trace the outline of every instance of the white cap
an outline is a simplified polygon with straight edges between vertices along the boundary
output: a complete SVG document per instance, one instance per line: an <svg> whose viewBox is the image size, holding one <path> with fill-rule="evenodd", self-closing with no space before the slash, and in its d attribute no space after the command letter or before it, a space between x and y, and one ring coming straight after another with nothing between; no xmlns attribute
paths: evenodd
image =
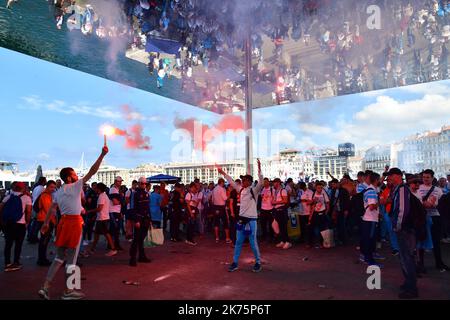
<svg viewBox="0 0 450 320"><path fill-rule="evenodd" d="M121 181L122 183L123 179L119 176L118 175L115 179L115 181Z"/></svg>

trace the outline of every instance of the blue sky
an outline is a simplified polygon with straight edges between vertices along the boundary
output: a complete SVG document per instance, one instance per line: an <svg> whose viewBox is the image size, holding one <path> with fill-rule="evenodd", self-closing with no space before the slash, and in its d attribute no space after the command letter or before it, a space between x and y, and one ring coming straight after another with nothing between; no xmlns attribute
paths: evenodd
<svg viewBox="0 0 450 320"><path fill-rule="evenodd" d="M0 48L0 81L1 93L0 106L2 113L0 131L1 138L0 159L18 162L22 170L31 170L41 163L45 170L63 166L77 166L84 151L88 164L94 160L104 141L98 127L107 122L123 128L138 122L143 126L145 135L151 138L152 151L125 149L123 139L119 137L110 142L111 152L107 160L108 164L129 168L146 162L163 163L171 161L171 152L176 143L170 139L174 129L173 120L176 115L183 119L194 117L210 125L220 120L220 116L207 111L87 74L73 70ZM427 130L438 130L444 125L450 125L450 80L433 83L372 92L304 103L300 103L254 110L254 125L256 129L279 130L275 132L281 142L279 148L292 147L300 149L315 147L337 147L338 143L353 142L359 150L378 144L394 142L406 136ZM130 105L137 114L137 120L131 122L124 120L120 110L124 104ZM242 135L238 135L237 140L223 144L216 140L214 144L225 149L243 145Z"/></svg>

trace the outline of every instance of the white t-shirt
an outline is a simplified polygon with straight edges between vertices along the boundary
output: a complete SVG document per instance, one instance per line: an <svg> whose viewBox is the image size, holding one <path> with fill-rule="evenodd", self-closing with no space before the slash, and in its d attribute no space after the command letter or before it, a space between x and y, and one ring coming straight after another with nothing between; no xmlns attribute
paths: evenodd
<svg viewBox="0 0 450 320"><path fill-rule="evenodd" d="M263 210L271 210L273 209L272 198L274 194L274 192L273 188L269 187L265 188L263 188L260 194L262 199L261 208Z"/></svg>
<svg viewBox="0 0 450 320"><path fill-rule="evenodd" d="M197 194L194 194L190 192L188 193L187 193L185 197L186 203L192 207L198 208L198 205L197 200L198 202Z"/></svg>
<svg viewBox="0 0 450 320"><path fill-rule="evenodd" d="M120 213L121 211L121 205L114 205L111 199L110 202L110 212L115 213ZM114 186L110 188L109 195L115 194L119 194L119 189L115 186Z"/></svg>
<svg viewBox="0 0 450 320"><path fill-rule="evenodd" d="M218 185L213 189L212 193L212 197L213 205L220 206L224 206L226 203L227 198L227 194L225 188L219 185Z"/></svg>
<svg viewBox="0 0 450 320"><path fill-rule="evenodd" d="M283 201L283 197L288 197L288 192L286 189L282 189L282 188L278 190L273 190L274 192L273 199L274 197L274 202L279 202ZM284 204L278 204L273 207L277 208L275 209L285 207L287 206Z"/></svg>
<svg viewBox="0 0 450 320"><path fill-rule="evenodd" d="M22 207L22 216L17 222L17 223L22 224L26 224L25 215L25 210L28 205L31 206L32 206L32 199L28 195L24 195L21 197ZM9 195L5 197L2 202L4 204L10 199L10 195ZM23 194L18 192L17 192L13 192L11 193L17 196L21 196Z"/></svg>
<svg viewBox="0 0 450 320"><path fill-rule="evenodd" d="M104 192L99 195L97 203L97 206L102 205L103 205L103 207L101 211L97 212L97 221L102 221L111 219L109 214L110 210L109 209L110 201L108 197L105 192Z"/></svg>
<svg viewBox="0 0 450 320"><path fill-rule="evenodd" d="M131 208L131 203L132 199L131 198L132 192L134 192L136 191L132 189L128 189L126 193L125 192L125 197L130 199L128 200L130 201L127 205L127 210L130 210Z"/></svg>
<svg viewBox="0 0 450 320"><path fill-rule="evenodd" d="M42 193L45 189L45 187L41 185L35 187L32 193L32 202L33 206L34 204L37 199Z"/></svg>
<svg viewBox="0 0 450 320"><path fill-rule="evenodd" d="M442 197L443 193L442 189L438 187L435 187L433 191L430 195L427 201L431 201L433 197L435 199L433 203L434 204L434 208L428 208L426 209L427 213L427 215L431 217L434 216L440 216L437 207L439 199ZM432 187L433 186L426 186L422 184L419 188L418 192L420 196L422 200L427 194Z"/></svg>
<svg viewBox="0 0 450 320"><path fill-rule="evenodd" d="M62 215L80 215L83 209L82 205L81 200L84 197L83 188L84 181L81 179L76 182L71 184L66 184L62 185L60 189L55 192L55 196L53 202L57 204L60 210Z"/></svg>
<svg viewBox="0 0 450 320"><path fill-rule="evenodd" d="M290 203L295 203L296 201L296 197L294 193L296 193L293 191L295 191L290 185L286 185L286 187L285 188L289 195L289 199Z"/></svg>
<svg viewBox="0 0 450 320"><path fill-rule="evenodd" d="M301 196L301 200L305 200L309 201L312 200L313 195L313 191L309 189L308 188L305 192L304 190ZM311 213L311 205L306 203L307 202L301 202L303 209L301 213L301 215L308 215L308 217Z"/></svg>
<svg viewBox="0 0 450 320"><path fill-rule="evenodd" d="M313 200L316 200L317 203L315 204L314 209L315 212L322 212L322 214L324 214L326 210L326 204L329 203L329 197L324 188L321 193L316 192L315 191Z"/></svg>
<svg viewBox="0 0 450 320"><path fill-rule="evenodd" d="M363 221L374 222L378 222L379 216L379 210L378 206L375 210L371 210L369 206L372 204L378 204L378 200L377 189L372 185L371 185L365 190L367 190L364 194L364 201L365 213L362 219Z"/></svg>
<svg viewBox="0 0 450 320"><path fill-rule="evenodd" d="M196 196L198 202L198 206L197 206L200 211L203 210L203 199L204 195L202 191L201 191L197 193Z"/></svg>

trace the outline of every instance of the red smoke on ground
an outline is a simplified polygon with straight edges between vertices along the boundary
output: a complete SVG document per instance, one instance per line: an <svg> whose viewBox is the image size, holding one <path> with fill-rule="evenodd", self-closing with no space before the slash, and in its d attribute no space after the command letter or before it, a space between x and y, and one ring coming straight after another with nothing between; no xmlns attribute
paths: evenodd
<svg viewBox="0 0 450 320"><path fill-rule="evenodd" d="M195 118L189 118L184 120L176 116L174 120L174 124L175 128L187 130L190 134L194 144L194 149L204 151L206 150L207 143L213 140L215 136L224 133L228 130L236 131L245 129L244 121L241 116L233 115L226 115L217 123L211 127L208 125L204 124L199 120Z"/></svg>

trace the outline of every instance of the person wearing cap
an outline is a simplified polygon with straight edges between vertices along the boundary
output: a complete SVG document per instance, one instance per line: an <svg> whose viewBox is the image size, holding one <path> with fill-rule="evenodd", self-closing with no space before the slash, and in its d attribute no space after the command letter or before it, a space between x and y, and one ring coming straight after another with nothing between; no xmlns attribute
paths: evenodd
<svg viewBox="0 0 450 320"><path fill-rule="evenodd" d="M214 220L214 228L216 240L216 243L219 243L220 239L219 238L219 228L221 220L225 231L226 241L227 245L231 243L230 235L230 231L226 214L226 203L228 198L227 196L227 192L224 186L226 181L222 178L219 178L217 186L213 189L211 197L212 202L213 206Z"/></svg>
<svg viewBox="0 0 450 320"><path fill-rule="evenodd" d="M114 185L110 188L109 193L110 199L110 222L111 234L113 238L115 247L117 251L122 251L123 249L120 245L120 228L123 217L121 213L121 203L120 188L122 184L123 180L120 176L117 176L114 181Z"/></svg>
<svg viewBox="0 0 450 320"><path fill-rule="evenodd" d="M277 248L288 249L292 247L292 245L289 241L288 232L287 226L289 217L288 214L289 198L289 194L287 190L282 187L281 179L276 178L273 180L274 194L272 198L272 203L273 207L274 217L278 224L280 232L278 236L279 243L276 246Z"/></svg>
<svg viewBox="0 0 450 320"><path fill-rule="evenodd" d="M130 249L130 258L129 265L133 267L137 267L137 262L144 263L148 263L152 261L146 257L144 247L144 241L147 236L151 222L150 213L150 200L148 192L146 191L147 181L146 177L141 177L138 182L138 187L135 192L134 199L134 209L130 216L130 220L134 221L133 230L133 240ZM137 254L139 254L139 258L137 260Z"/></svg>
<svg viewBox="0 0 450 320"><path fill-rule="evenodd" d="M49 269L44 284L38 292L39 296L44 299L49 300L49 290L54 278L64 262L67 262L67 267L76 265L77 258L82 239L83 219L81 215L84 210L82 206L83 190L83 186L87 182L97 173L104 158L109 151L105 145L102 150L101 154L85 176L81 179L79 179L75 170L69 167L61 169L60 176L64 183L60 189L56 191L53 201L53 203L48 212L41 230L41 234L46 234L49 230L51 217L54 216L59 208L61 213L61 218L58 224L57 228L55 244L56 248L56 257ZM66 287L62 300L79 300L85 297L83 293Z"/></svg>
<svg viewBox="0 0 450 320"><path fill-rule="evenodd" d="M253 272L258 272L262 271L260 253L257 241L257 220L258 216L257 211L257 197L263 186L263 179L260 160L257 160L258 168L258 185L252 187L253 177L248 174L240 177L242 181L242 185L240 186L227 174L226 174L222 168L218 166L218 172L223 175L228 182L240 195L240 208L237 226L237 238L234 253L233 263L230 266L228 271L231 272L238 270L238 263L244 241L247 236L249 237L249 241L255 258L255 264L253 268Z"/></svg>
<svg viewBox="0 0 450 320"><path fill-rule="evenodd" d="M401 264L402 271L405 281L401 287L401 291L399 295L399 299L412 299L418 297L417 279L415 257L414 252L416 248L416 231L409 218L411 214L410 205L410 197L415 195L412 195L408 187L403 181L403 172L398 168L391 168L388 172L388 182L392 184L393 188L392 207L391 212L393 229L396 234L399 247L399 257Z"/></svg>
<svg viewBox="0 0 450 320"><path fill-rule="evenodd" d="M16 221L9 220L5 222L4 226L5 242L4 252L5 266L5 272L21 270L22 266L20 259L21 253L26 231L26 226L30 223L32 208L32 198L25 194L26 186L24 182L16 182L10 194L5 197L0 205L0 216L3 210L8 204L9 200L13 201L13 196L20 198L21 204L19 208L22 212L17 215L21 217ZM11 251L14 244L14 262L11 264Z"/></svg>

